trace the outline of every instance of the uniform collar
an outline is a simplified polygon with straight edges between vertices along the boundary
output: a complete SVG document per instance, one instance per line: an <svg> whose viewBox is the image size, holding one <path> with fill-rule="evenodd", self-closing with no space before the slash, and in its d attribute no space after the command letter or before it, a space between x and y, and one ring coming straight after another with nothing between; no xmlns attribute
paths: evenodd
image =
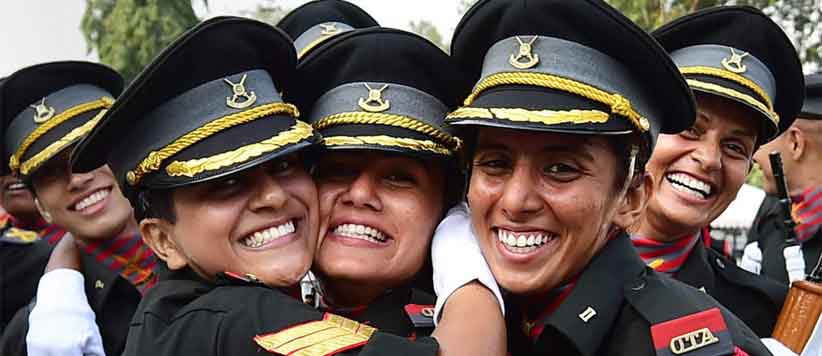
<svg viewBox="0 0 822 356"><path fill-rule="evenodd" d="M574 289L564 302L545 321L546 329L553 328L567 338L582 355L594 355L604 340L611 332L612 327L624 304L624 287L640 276L645 266L637 254L627 234L623 234L609 241L590 262L580 276ZM537 342L537 349L549 349L552 340L541 337Z"/></svg>
<svg viewBox="0 0 822 356"><path fill-rule="evenodd" d="M715 290L716 283L715 274L711 266L703 239L699 237L688 258L683 264L675 279L692 286L704 292L708 293Z"/></svg>
<svg viewBox="0 0 822 356"><path fill-rule="evenodd" d="M411 297L411 289L407 287L401 287L389 290L368 305L351 308L336 308L326 305L323 308L330 312L347 317L368 325L376 327L382 331L397 335L410 335L413 331L413 326L409 320L404 308L410 301Z"/></svg>

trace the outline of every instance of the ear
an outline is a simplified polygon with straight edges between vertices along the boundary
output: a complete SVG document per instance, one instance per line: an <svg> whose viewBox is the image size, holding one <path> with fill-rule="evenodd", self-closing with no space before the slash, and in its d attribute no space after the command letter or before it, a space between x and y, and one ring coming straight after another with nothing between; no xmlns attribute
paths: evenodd
<svg viewBox="0 0 822 356"><path fill-rule="evenodd" d="M173 238L173 224L163 219L151 218L141 220L139 227L140 232L145 243L152 249L156 256L165 262L170 270L175 270L182 269L188 265L188 259L180 247Z"/></svg>
<svg viewBox="0 0 822 356"><path fill-rule="evenodd" d="M791 158L795 161L799 161L803 156L806 152L807 146L805 134L799 129L795 127L790 127L786 133L786 137Z"/></svg>
<svg viewBox="0 0 822 356"><path fill-rule="evenodd" d="M632 184L627 190L620 206L614 218L614 223L621 228L626 231L640 222L640 218L647 205L653 190L653 179L647 172L636 176L630 184Z"/></svg>
<svg viewBox="0 0 822 356"><path fill-rule="evenodd" d="M51 224L53 223L53 219L49 212L45 209L39 199L35 197L34 200L35 205L38 211L41 216L47 223Z"/></svg>

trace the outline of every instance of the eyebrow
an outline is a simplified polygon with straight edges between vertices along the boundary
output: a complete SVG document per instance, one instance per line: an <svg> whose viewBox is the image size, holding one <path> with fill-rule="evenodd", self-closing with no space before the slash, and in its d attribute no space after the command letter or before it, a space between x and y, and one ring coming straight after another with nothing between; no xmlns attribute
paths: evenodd
<svg viewBox="0 0 822 356"><path fill-rule="evenodd" d="M584 141L580 143L573 143L564 145L556 144L549 144L544 146L539 149L538 153L563 153L575 156L579 156L584 160L593 162L596 158L585 148L590 147L590 143ZM497 143L491 143L483 144L481 143L477 145L477 151L488 150L511 151L510 147L506 145Z"/></svg>

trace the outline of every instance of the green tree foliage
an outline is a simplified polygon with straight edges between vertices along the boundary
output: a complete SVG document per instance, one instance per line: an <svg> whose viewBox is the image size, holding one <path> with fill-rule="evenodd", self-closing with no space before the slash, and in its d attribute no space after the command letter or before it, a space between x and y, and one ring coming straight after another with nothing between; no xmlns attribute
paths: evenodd
<svg viewBox="0 0 822 356"><path fill-rule="evenodd" d="M290 10L277 5L277 0L263 0L259 5L258 3L254 10L244 13L245 16L259 20L268 23L272 25L276 25Z"/></svg>
<svg viewBox="0 0 822 356"><path fill-rule="evenodd" d="M197 24L198 20L191 5L191 0L87 0L87 7L82 21L81 28L87 42L89 52L97 51L101 62L109 65L120 72L128 81L132 80L157 54L183 32Z"/></svg>
<svg viewBox="0 0 822 356"><path fill-rule="evenodd" d="M822 54L819 49L822 44L822 0L606 0L612 5L617 8L643 28L647 30L652 30L676 18L701 9L721 5L748 5L761 9L779 24L792 40L805 66L806 71L822 68Z"/></svg>
<svg viewBox="0 0 822 356"><path fill-rule="evenodd" d="M443 37L437 28L432 22L425 20L420 20L418 21L413 21L409 22L409 27L411 31L427 39L439 47L448 52L448 45L444 42Z"/></svg>

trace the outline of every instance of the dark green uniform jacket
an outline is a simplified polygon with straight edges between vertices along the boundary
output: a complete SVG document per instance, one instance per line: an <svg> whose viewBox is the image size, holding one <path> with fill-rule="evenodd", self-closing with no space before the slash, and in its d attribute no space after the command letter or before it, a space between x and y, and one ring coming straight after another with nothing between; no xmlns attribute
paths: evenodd
<svg viewBox="0 0 822 356"><path fill-rule="evenodd" d="M594 257L578 279L573 290L557 309L541 321L546 327L534 343L524 335L521 318L522 314L516 305L509 305L507 313L510 354L515 355L629 355L633 356L674 355L673 350L681 352L688 348L697 347L685 352L688 356L733 355L737 347L752 355L771 355L757 336L735 316L711 298L696 289L652 271L640 259L626 234L612 240Z"/></svg>
<svg viewBox="0 0 822 356"><path fill-rule="evenodd" d="M125 347L129 323L140 301L141 296L137 289L128 281L95 261L93 256L86 254L82 254L85 291L89 304L94 312L97 325L100 331L106 355L120 355ZM26 355L25 337L28 330L28 316L33 304L17 312L0 339L0 355Z"/></svg>
<svg viewBox="0 0 822 356"><path fill-rule="evenodd" d="M10 241L0 240L0 335L16 312L31 302L35 295L39 279L43 272L48 261L52 248L45 240L15 243ZM0 233L4 235L10 227L6 226Z"/></svg>
<svg viewBox="0 0 822 356"><path fill-rule="evenodd" d="M783 219L781 207L777 198L767 196L761 205L748 236L750 242L758 241L762 254L761 274L784 284L789 284L783 251L787 234ZM802 244L802 249L804 256L806 273L810 274L819 261L822 254L822 230Z"/></svg>
<svg viewBox="0 0 822 356"><path fill-rule="evenodd" d="M413 340L419 337L430 336L434 329L433 316L433 311L435 300L434 296L420 289L404 287L389 291L361 310L326 309L328 311L374 327L384 332L408 338Z"/></svg>
<svg viewBox="0 0 822 356"><path fill-rule="evenodd" d="M124 355L176 356L181 355L264 355L268 352L255 341L255 337L293 331L300 337L306 335L301 327L323 319L329 315L308 306L279 290L270 288L258 283L223 277L216 285L202 280L189 271L162 273L160 282L146 294L134 316L129 332L128 341ZM429 337L419 338L413 342L404 337L377 331L364 344L356 345L340 354L351 355L436 355L438 348L436 341Z"/></svg>
<svg viewBox="0 0 822 356"><path fill-rule="evenodd" d="M738 267L734 262L729 260L716 251L705 247L701 239L699 240L675 277L678 280L703 291L713 297L743 321L760 337L770 337L787 293L787 286L764 277L753 274Z"/></svg>

